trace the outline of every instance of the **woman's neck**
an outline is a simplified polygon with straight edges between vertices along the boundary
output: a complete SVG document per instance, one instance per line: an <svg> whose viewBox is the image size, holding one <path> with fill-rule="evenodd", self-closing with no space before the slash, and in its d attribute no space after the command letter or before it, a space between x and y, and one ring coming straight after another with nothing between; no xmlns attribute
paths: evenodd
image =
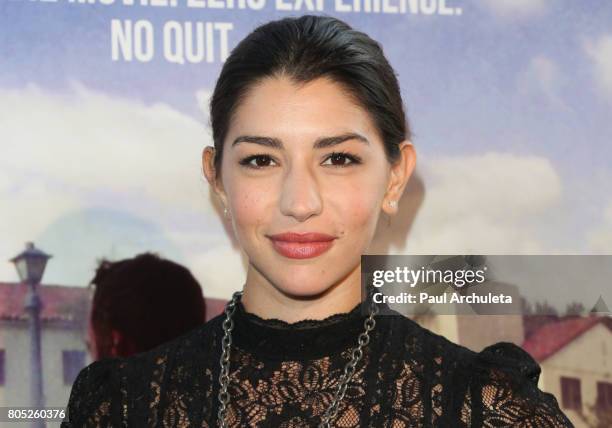
<svg viewBox="0 0 612 428"><path fill-rule="evenodd" d="M249 267L241 301L245 310L264 319L278 319L291 323L306 319L319 320L335 314L350 312L361 300L361 269L360 265L339 282L331 286L322 293L315 296L294 296L283 292Z"/></svg>

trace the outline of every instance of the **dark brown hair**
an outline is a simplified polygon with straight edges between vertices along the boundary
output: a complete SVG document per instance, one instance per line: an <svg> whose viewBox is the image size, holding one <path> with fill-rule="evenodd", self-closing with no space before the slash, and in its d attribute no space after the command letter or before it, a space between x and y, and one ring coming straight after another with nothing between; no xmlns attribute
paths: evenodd
<svg viewBox="0 0 612 428"><path fill-rule="evenodd" d="M385 57L381 46L364 33L353 29L346 23L330 16L305 15L298 17L289 17L267 23L256 28L233 49L223 66L210 101L210 119L215 149L215 167L218 176L220 169L224 142L234 113L240 103L257 83L267 77L288 76L297 84L306 83L320 77L326 77L341 85L350 96L371 115L384 143L387 159L392 163L399 158L398 144L411 137L395 72Z"/></svg>
<svg viewBox="0 0 612 428"><path fill-rule="evenodd" d="M200 285L187 268L172 261L163 259L152 253L143 253L132 258L113 262L104 259L100 261L94 277L90 285L94 290L90 317L100 358L110 354L111 328L120 331L137 352L143 352L179 336L205 322L205 303Z"/></svg>

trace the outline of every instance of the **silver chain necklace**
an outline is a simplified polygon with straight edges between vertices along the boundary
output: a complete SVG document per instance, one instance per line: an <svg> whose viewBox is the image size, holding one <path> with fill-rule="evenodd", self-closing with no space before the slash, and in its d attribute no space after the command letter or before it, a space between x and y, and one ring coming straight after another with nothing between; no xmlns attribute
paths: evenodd
<svg viewBox="0 0 612 428"><path fill-rule="evenodd" d="M363 353L362 348L368 344L370 340L369 332L375 327L376 323L374 316L378 313L379 309L371 297L368 317L364 322L364 330L359 336L357 341L358 343L351 353L351 359L346 365L343 373L338 383L332 402L322 416L318 428L330 428L330 423L337 415L339 408L339 404L345 395L348 384L354 374L356 366L362 357ZM221 371L219 377L220 390L218 396L219 403L218 418L218 426L222 428L227 428L227 407L229 403L229 395L228 391L230 363L230 351L232 343L231 332L234 326L232 317L239 297L242 295L243 291L238 291L233 294L232 300L225 307L225 313L226 317L222 324L224 335L222 339L222 354L220 359Z"/></svg>

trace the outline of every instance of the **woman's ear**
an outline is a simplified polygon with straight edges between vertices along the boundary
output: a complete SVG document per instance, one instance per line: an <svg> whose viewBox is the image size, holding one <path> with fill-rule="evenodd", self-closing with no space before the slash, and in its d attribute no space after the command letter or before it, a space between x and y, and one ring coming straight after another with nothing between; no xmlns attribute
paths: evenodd
<svg viewBox="0 0 612 428"><path fill-rule="evenodd" d="M391 167L388 185L383 202L383 210L389 215L393 215L397 213L399 205L399 201L410 178L414 171L416 164L416 153L413 145L409 140L405 140L399 144L400 156Z"/></svg>
<svg viewBox="0 0 612 428"><path fill-rule="evenodd" d="M202 159L202 165L203 171L210 185L215 193L221 200L224 207L227 207L227 199L220 178L217 173L215 165L215 160L216 152L215 148L211 146L206 146L203 152Z"/></svg>

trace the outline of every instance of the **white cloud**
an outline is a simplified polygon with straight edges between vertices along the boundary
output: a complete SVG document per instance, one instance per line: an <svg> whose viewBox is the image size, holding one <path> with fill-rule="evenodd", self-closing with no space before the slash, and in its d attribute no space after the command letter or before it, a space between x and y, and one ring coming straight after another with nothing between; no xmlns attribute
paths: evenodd
<svg viewBox="0 0 612 428"><path fill-rule="evenodd" d="M421 171L425 184L424 200L406 244L400 253L405 252L412 254L456 254L468 251L491 253L537 253L545 250L549 244L538 239L538 222L542 216L552 215L561 199L562 189L560 177L548 159L535 156L522 156L505 153L487 153L482 155L462 156L434 159L421 156Z"/></svg>
<svg viewBox="0 0 612 428"><path fill-rule="evenodd" d="M552 105L563 108L568 108L562 99L559 94L567 80L555 62L545 56L541 55L532 58L524 71L519 75L517 83L519 93L523 95L543 95Z"/></svg>
<svg viewBox="0 0 612 428"><path fill-rule="evenodd" d="M10 180L13 185L7 186L0 185L0 237L0 257L5 261L25 249L25 242L40 234L47 226L58 218L64 213L78 208L80 202L72 195L57 191L44 180L23 185L17 181L15 175L5 173L0 166L0 184L5 178ZM14 268L9 262L0 263L0 281L14 281L18 279Z"/></svg>
<svg viewBox="0 0 612 428"><path fill-rule="evenodd" d="M612 97L612 34L606 34L595 40L586 40L584 43L584 48L586 53L593 63L594 73L598 84L608 95Z"/></svg>
<svg viewBox="0 0 612 428"><path fill-rule="evenodd" d="M205 116L209 116L209 104L212 93L209 89L202 89L197 91L196 92L196 98L197 104L200 110Z"/></svg>
<svg viewBox="0 0 612 428"><path fill-rule="evenodd" d="M504 17L528 17L538 15L545 11L548 4L548 0L480 0L480 3L496 15Z"/></svg>
<svg viewBox="0 0 612 428"><path fill-rule="evenodd" d="M601 223L592 227L587 236L590 250L595 254L608 254L612 253L612 200L610 200L604 210Z"/></svg>
<svg viewBox="0 0 612 428"><path fill-rule="evenodd" d="M172 236L171 244L183 251L195 248L193 236L199 236L199 248L207 248L209 237L215 245L220 241L212 226L216 217L210 202L208 185L201 171L201 155L203 147L212 143L202 123L162 103L145 104L136 100L108 95L75 83L67 93L54 93L33 85L17 89L0 88L0 139L2 150L0 161L0 209L2 213L0 255L7 258L22 250L24 241L36 239L58 220L88 209L109 209L152 224L166 237ZM0 280L15 279L14 268L8 263L0 265ZM88 236L65 236L70 245L87 245ZM58 248L45 248L55 254ZM74 260L78 262L90 263L86 260Z"/></svg>
<svg viewBox="0 0 612 428"><path fill-rule="evenodd" d="M234 249L229 243L213 247L206 251L190 255L188 259L188 264L193 267L192 272L202 285L206 297L223 298L229 299L234 291L242 290L246 277L246 270L245 261L241 252Z"/></svg>
<svg viewBox="0 0 612 428"><path fill-rule="evenodd" d="M184 210L201 211L208 208L203 202L208 187L202 177L200 164L202 148L210 142L202 124L162 103L146 105L134 100L109 96L76 83L69 94L54 94L31 85L23 89L0 90L0 117L4 118L0 134L4 149L0 164L3 168L9 165L16 179L26 185L27 180L42 182L48 180L70 192L83 196L95 192L106 192L130 196L135 209L141 203L159 204Z"/></svg>

